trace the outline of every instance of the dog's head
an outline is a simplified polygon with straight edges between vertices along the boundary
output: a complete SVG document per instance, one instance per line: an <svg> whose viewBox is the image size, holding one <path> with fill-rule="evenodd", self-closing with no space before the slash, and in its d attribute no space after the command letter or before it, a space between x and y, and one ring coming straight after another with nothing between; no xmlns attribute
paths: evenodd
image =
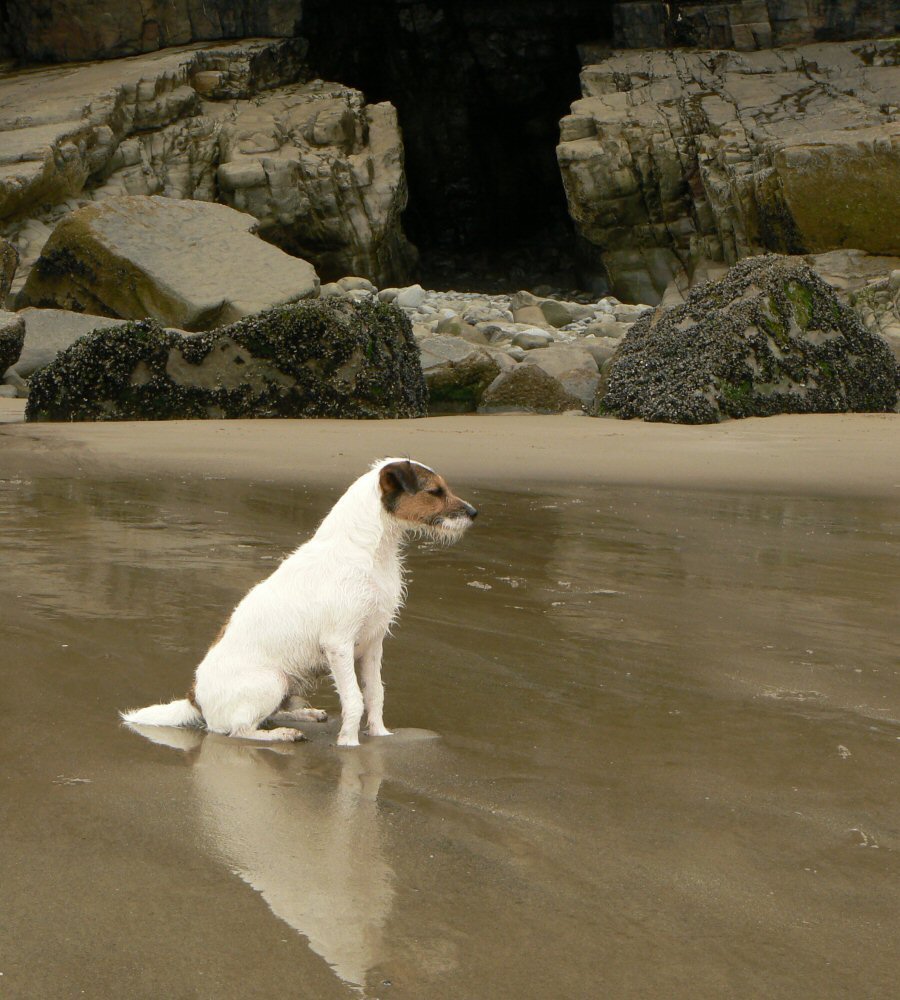
<svg viewBox="0 0 900 1000"><path fill-rule="evenodd" d="M410 529L447 544L457 541L477 516L476 508L454 495L445 480L432 469L410 460L392 460L379 467L379 484L382 505L386 511Z"/></svg>

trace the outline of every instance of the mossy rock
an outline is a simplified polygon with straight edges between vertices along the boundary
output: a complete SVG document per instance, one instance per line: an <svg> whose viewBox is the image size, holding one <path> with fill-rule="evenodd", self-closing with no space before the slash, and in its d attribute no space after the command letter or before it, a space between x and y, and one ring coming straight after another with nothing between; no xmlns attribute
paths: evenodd
<svg viewBox="0 0 900 1000"><path fill-rule="evenodd" d="M25 321L17 314L0 310L0 378L19 358L23 347L25 336Z"/></svg>
<svg viewBox="0 0 900 1000"><path fill-rule="evenodd" d="M897 406L898 366L887 343L861 323L855 311L839 301L834 291L807 266L793 258L767 255L739 262L720 281L695 287L685 304L643 315L626 335L605 372L594 405L594 414L679 423L710 423L726 418L809 412L887 412Z"/></svg>
<svg viewBox="0 0 900 1000"><path fill-rule="evenodd" d="M207 333L186 335L162 328L155 320L144 320L94 332L79 339L32 379L26 420L63 421L270 417L325 417L384 418L424 416L426 407L426 390L409 321L398 308L382 303L327 299L277 307Z"/></svg>

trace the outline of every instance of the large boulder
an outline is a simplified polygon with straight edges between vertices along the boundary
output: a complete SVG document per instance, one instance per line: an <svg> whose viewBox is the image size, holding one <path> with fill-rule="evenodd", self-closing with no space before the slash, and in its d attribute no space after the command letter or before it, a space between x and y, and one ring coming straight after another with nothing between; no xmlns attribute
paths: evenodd
<svg viewBox="0 0 900 1000"><path fill-rule="evenodd" d="M25 336L25 324L22 318L17 314L4 311L0 311L0 377L19 359Z"/></svg>
<svg viewBox="0 0 900 1000"><path fill-rule="evenodd" d="M555 345L530 351L520 363L500 373L482 395L479 412L486 413L520 412L531 413L559 413L575 410L585 411L592 402L599 380L597 363L588 350L576 345Z"/></svg>
<svg viewBox="0 0 900 1000"><path fill-rule="evenodd" d="M800 255L853 246L877 254L900 254L900 123L894 110L900 105L900 41L820 44L756 52L693 52L678 50L615 53L582 71L583 98L572 105L572 113L562 120L557 154L572 217L585 240L599 249L615 295L626 301L658 303L672 281L687 287L698 265L706 261L730 263L769 250Z"/></svg>
<svg viewBox="0 0 900 1000"><path fill-rule="evenodd" d="M515 366L515 362L505 353L474 344L460 337L437 335L420 341L421 365L428 391L428 409L430 414L475 412L485 390L500 373Z"/></svg>
<svg viewBox="0 0 900 1000"><path fill-rule="evenodd" d="M19 261L19 255L17 249L10 243L0 238L0 309L2 309L6 298L10 291Z"/></svg>
<svg viewBox="0 0 900 1000"><path fill-rule="evenodd" d="M40 309L29 307L16 313L24 321L25 334L24 343L18 359L12 367L12 371L22 379L28 379L36 372L50 364L58 354L69 347L83 336L96 330L120 326L127 321L56 309Z"/></svg>
<svg viewBox="0 0 900 1000"><path fill-rule="evenodd" d="M408 320L392 305L328 299L279 307L211 332L183 336L148 319L84 336L32 379L26 419L63 421L240 417L344 417L363 418L412 417L425 415L426 392L417 349Z"/></svg>
<svg viewBox="0 0 900 1000"><path fill-rule="evenodd" d="M57 226L31 272L19 299L19 305L54 307L130 319L153 318L166 325L193 331L210 329L276 305L318 295L319 281L312 266L279 250L253 235L257 222L252 217L222 205L155 197L115 197L68 214Z"/></svg>
<svg viewBox="0 0 900 1000"><path fill-rule="evenodd" d="M897 402L898 368L885 340L865 328L854 311L839 300L833 289L804 264L773 254L741 261L722 280L694 288L685 304L644 314L628 332L604 374L597 396L596 413L678 423L711 423L727 417L765 416L780 413L831 412L883 412L892 410Z"/></svg>

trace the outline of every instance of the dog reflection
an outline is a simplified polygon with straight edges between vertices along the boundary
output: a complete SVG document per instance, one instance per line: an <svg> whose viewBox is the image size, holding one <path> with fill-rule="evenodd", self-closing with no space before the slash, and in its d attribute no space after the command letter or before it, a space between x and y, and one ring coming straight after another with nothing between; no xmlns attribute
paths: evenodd
<svg viewBox="0 0 900 1000"><path fill-rule="evenodd" d="M257 747L197 731L134 726L135 730L154 742L194 753L193 777L200 820L212 845L240 878L261 894L273 913L305 937L311 948L348 984L364 987L368 971L386 960L384 928L394 902L393 871L383 856L377 798L383 775L383 745L368 743L350 753L296 754L289 745Z"/></svg>

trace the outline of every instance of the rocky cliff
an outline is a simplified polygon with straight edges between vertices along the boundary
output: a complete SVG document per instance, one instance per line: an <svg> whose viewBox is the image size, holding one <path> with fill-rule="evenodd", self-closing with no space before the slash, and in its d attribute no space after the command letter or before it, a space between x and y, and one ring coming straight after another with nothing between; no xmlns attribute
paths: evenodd
<svg viewBox="0 0 900 1000"><path fill-rule="evenodd" d="M358 272L383 283L403 278L415 255L401 229L400 216L406 201L402 143L394 109L388 104L368 105L361 94L341 85L310 79L303 40L253 41L173 49L111 62L49 68L0 77L0 233L18 248L21 258L14 288L20 288L56 221L79 205L120 195L152 195L208 201L218 200L258 217L261 236L315 263L325 278Z"/></svg>
<svg viewBox="0 0 900 1000"><path fill-rule="evenodd" d="M658 301L670 282L687 279L707 261L731 262L767 250L798 254L853 247L877 254L900 254L900 119L900 41L885 41L813 45L748 53L668 51L620 52L582 71L583 97L562 122L558 156L571 214L581 235L600 251L615 294L629 301Z"/></svg>

